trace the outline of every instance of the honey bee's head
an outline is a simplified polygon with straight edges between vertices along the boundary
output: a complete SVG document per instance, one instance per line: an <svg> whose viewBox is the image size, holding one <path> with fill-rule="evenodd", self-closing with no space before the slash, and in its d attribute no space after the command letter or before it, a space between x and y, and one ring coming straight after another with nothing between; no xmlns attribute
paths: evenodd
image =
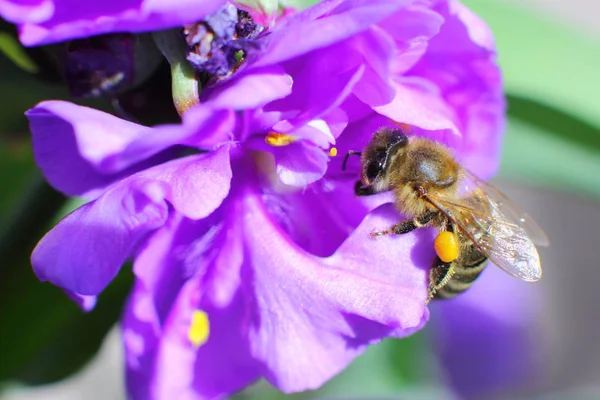
<svg viewBox="0 0 600 400"><path fill-rule="evenodd" d="M408 137L399 129L392 129L384 128L377 131L361 155L362 171L361 180L364 185L376 187L377 191L382 191L387 189L389 185L388 173L392 159L403 152L408 143Z"/></svg>

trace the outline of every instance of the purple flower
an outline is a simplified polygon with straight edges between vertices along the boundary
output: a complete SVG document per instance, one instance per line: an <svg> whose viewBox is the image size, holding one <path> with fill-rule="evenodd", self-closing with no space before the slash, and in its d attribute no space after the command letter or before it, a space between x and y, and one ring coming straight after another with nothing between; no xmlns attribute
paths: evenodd
<svg viewBox="0 0 600 400"><path fill-rule="evenodd" d="M352 193L359 167L353 163L345 173L335 152L361 149L380 126L410 126L411 133L435 139L454 148L458 157L472 170L486 178L495 170L503 110L500 78L486 26L457 2L337 0L277 20L255 55L236 74L204 91L201 104L187 110L180 125L145 127L90 109L59 101L43 102L29 112L36 160L53 186L70 195L85 196L92 200L65 218L40 241L31 258L36 275L70 291L73 296L95 296L107 286L127 259L133 258L136 281L122 321L131 398L213 398L230 394L262 376L286 393L315 388L340 371L368 345L386 337L404 337L421 328L426 320L427 273L434 256L432 231L421 230L398 237L369 238L370 231L391 225L403 218L393 208L389 194L359 199ZM176 158L182 146L196 150L190 155Z"/></svg>
<svg viewBox="0 0 600 400"><path fill-rule="evenodd" d="M20 39L23 44L29 46L45 44L113 32L141 32L169 28L196 21L213 12L224 4L225 0L108 0L101 1L91 0L84 3L74 0L0 0L0 16L18 25L20 34Z"/></svg>
<svg viewBox="0 0 600 400"><path fill-rule="evenodd" d="M454 301L437 304L432 308L432 324L436 348L444 374L449 384L462 398L469 399L494 398L498 396L505 396L536 387L544 375L544 366L539 364L542 359L539 331L532 323L541 312L540 295L534 287L514 279L491 265L488 269L469 291ZM476 377L472 372L477 371Z"/></svg>

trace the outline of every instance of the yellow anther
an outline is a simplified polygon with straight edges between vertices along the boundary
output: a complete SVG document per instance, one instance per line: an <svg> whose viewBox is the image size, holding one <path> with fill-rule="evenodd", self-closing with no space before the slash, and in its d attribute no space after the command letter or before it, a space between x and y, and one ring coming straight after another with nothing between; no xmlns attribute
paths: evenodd
<svg viewBox="0 0 600 400"><path fill-rule="evenodd" d="M188 332L188 338L193 346L197 348L205 344L209 337L210 331L210 324L208 316L204 311L197 310L193 313L189 331Z"/></svg>
<svg viewBox="0 0 600 400"><path fill-rule="evenodd" d="M444 231L439 233L434 242L434 246L436 253L440 259L444 262L451 262L457 259L459 255L459 243L456 234L446 231Z"/></svg>
<svg viewBox="0 0 600 400"><path fill-rule="evenodd" d="M265 138L265 142L270 145L279 147L288 145L297 139L296 137L282 133L274 132L269 132Z"/></svg>
<svg viewBox="0 0 600 400"><path fill-rule="evenodd" d="M338 152L337 148L335 147L331 147L329 151L329 155L332 157L333 157L337 156Z"/></svg>

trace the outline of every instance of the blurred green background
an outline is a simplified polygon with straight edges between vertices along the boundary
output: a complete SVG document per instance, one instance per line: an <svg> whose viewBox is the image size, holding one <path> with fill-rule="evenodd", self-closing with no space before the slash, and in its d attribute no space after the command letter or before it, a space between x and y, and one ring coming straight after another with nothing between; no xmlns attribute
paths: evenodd
<svg viewBox="0 0 600 400"><path fill-rule="evenodd" d="M597 227L600 219L600 27L597 23L600 3L591 1L499 0L464 0L467 5L489 23L496 37L509 103L509 118L498 185L530 211L548 232L553 246L542 253L546 276L541 284L527 287L535 301L535 314L523 328L540 339L529 343L537 379L522 376L528 383L508 381L502 391L479 392L471 398L600 399L600 355L592 333L598 331L594 321L600 321L594 293L600 286L595 270L594 245L598 243ZM0 48L13 59L0 55L0 89L4 99L0 114L0 399L103 399L124 398L118 331L113 329L132 278L124 273L100 298L97 309L85 315L59 290L36 280L29 265L29 253L42 234L64 213L75 206L47 186L32 161L27 123L22 113L38 101L51 98L69 98L51 75L32 80L37 64L28 60L10 34L10 25L3 24L0 35ZM406 399L450 399L458 396L438 352L442 325L433 317L431 327L405 340L387 340L371 349L321 390L290 397L306 398L372 395ZM285 397L262 382L238 395L238 399L279 399ZM473 371L494 370L493 362L469 366ZM445 311L434 307L432 313Z"/></svg>

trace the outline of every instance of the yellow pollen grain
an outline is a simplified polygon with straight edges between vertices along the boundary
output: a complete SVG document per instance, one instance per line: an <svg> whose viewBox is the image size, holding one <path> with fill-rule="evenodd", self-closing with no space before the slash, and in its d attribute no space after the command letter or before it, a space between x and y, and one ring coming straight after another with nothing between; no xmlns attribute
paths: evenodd
<svg viewBox="0 0 600 400"><path fill-rule="evenodd" d="M272 146L278 147L288 145L297 139L293 136L282 133L274 132L269 132L266 137L265 140L266 143Z"/></svg>
<svg viewBox="0 0 600 400"><path fill-rule="evenodd" d="M459 255L459 245L457 236L453 232L443 231L438 234L434 241L434 246L436 253L440 259L444 262L451 262L457 259Z"/></svg>
<svg viewBox="0 0 600 400"><path fill-rule="evenodd" d="M337 148L336 147L332 147L331 149L330 147L329 154L332 158L333 157L337 156L338 152Z"/></svg>
<svg viewBox="0 0 600 400"><path fill-rule="evenodd" d="M188 338L194 347L198 348L204 344L205 344L209 337L210 331L210 324L208 316L206 312L199 310L195 310L192 316L192 319L188 333Z"/></svg>

